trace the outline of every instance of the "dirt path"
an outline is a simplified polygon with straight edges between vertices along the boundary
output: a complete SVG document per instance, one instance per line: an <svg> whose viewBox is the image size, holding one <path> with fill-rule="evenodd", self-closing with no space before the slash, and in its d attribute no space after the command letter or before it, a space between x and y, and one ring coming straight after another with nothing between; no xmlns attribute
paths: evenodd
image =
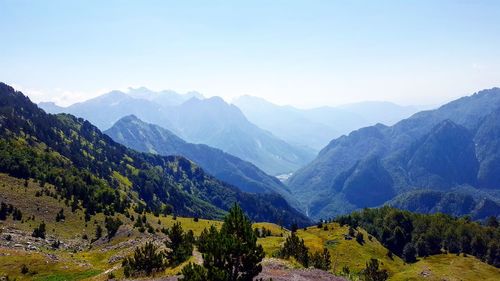
<svg viewBox="0 0 500 281"><path fill-rule="evenodd" d="M296 269L292 268L286 261L270 258L272 259L265 259L263 262L263 271L258 275L256 279L269 280L271 277L273 281L340 281L348 281L341 277L334 276L334 275L328 272L317 269Z"/></svg>

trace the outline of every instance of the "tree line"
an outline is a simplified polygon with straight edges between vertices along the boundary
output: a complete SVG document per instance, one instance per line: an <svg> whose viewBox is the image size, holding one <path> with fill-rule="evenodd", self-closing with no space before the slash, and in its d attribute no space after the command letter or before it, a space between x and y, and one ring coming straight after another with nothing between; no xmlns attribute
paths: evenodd
<svg viewBox="0 0 500 281"><path fill-rule="evenodd" d="M424 257L445 252L457 254L472 255L483 261L500 268L500 230L496 218L490 218L483 224L473 221L468 217L458 218L443 214L418 214L385 206L377 209L366 209L336 218L336 221L342 225L349 225L355 228L359 226L375 237L387 248L393 253L401 257L407 262L415 262L417 257Z"/></svg>

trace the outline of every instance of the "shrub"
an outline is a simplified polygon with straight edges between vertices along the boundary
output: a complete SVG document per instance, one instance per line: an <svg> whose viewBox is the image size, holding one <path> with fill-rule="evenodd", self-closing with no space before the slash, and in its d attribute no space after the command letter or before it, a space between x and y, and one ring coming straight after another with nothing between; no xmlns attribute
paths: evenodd
<svg viewBox="0 0 500 281"><path fill-rule="evenodd" d="M363 245L361 244L364 244L364 235L360 232L358 231L356 235L356 240L359 244Z"/></svg>
<svg viewBox="0 0 500 281"><path fill-rule="evenodd" d="M25 275L29 273L29 269L28 268L24 263L21 267L21 274Z"/></svg>
<svg viewBox="0 0 500 281"><path fill-rule="evenodd" d="M97 225L95 233L95 237L93 241L96 241L102 237L103 230L101 226L99 225Z"/></svg>
<svg viewBox="0 0 500 281"><path fill-rule="evenodd" d="M62 207L61 209L56 215L56 219L55 217L56 222L59 222L65 219L64 210Z"/></svg>
<svg viewBox="0 0 500 281"><path fill-rule="evenodd" d="M165 259L165 254L163 251L159 251L157 246L151 242L147 242L143 247L137 247L134 252L134 256L126 258L122 263L124 269L124 273L127 278L130 277L143 275L149 276L153 275L158 272L165 270L166 266Z"/></svg>
<svg viewBox="0 0 500 281"><path fill-rule="evenodd" d="M105 220L105 226L107 230L107 236L108 240L115 236L116 233L118 229L122 224L121 220L118 218L106 217Z"/></svg>
<svg viewBox="0 0 500 281"><path fill-rule="evenodd" d="M312 255L310 259L313 266L313 267L324 270L329 270L331 265L331 257L329 252L328 249L324 248L322 253L317 252Z"/></svg>
<svg viewBox="0 0 500 281"><path fill-rule="evenodd" d="M40 238L45 239L46 231L46 226L44 222L43 222L36 228L35 228L32 234L32 237Z"/></svg>

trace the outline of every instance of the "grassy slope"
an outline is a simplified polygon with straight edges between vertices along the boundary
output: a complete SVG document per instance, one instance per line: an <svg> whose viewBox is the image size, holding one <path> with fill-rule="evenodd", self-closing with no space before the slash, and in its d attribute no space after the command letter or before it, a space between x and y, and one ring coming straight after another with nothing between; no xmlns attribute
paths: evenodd
<svg viewBox="0 0 500 281"><path fill-rule="evenodd" d="M364 268L366 261L373 257L380 260L383 268L388 270L392 280L500 280L500 270L479 261L473 257L458 257L454 255L440 255L423 259L414 264L407 265L395 255L393 260L386 256L387 250L375 239L369 240L367 233L360 229L366 239L363 246L353 240L345 240L344 236L348 231L347 227L341 227L337 224L328 224L328 231L313 226L306 230L300 229L298 234L312 251L321 251L325 246L331 251L333 271L339 273L343 266L348 266L352 271L357 272ZM121 228L116 237L111 241L84 251L73 253L67 250L53 250L49 248L42 248L37 252L20 249L1 249L0 258L0 276L6 274L19 280L106 280L108 271L112 269L117 277L123 276L119 261L108 262L113 256L128 256L137 245L149 239L163 239L162 234L142 234L131 228L132 221L123 216L119 215L125 226ZM47 235L60 238L64 242L84 242L81 238L82 233L86 233L93 238L96 225L94 221L103 226L103 214L98 215L85 225L82 211L73 212L61 201L48 196L35 197L35 191L41 189L35 182L29 182L28 187L24 188L24 181L0 173L0 200L12 204L23 212L23 220L35 214L35 221L15 222L10 219L0 223L0 228L14 228L29 232L43 220L47 225ZM155 229L170 227L177 221L181 223L184 229L191 229L198 236L204 228L213 224L220 228L221 222L200 219L197 223L191 218L155 217L149 213L148 221ZM267 256L271 256L279 249L289 232L274 224L268 223L255 223L254 227L270 229L273 236L258 239L259 243L263 245ZM37 271L36 275L21 275L20 270L22 264L26 264L31 271ZM66 218L65 222L55 222L56 213L63 207ZM167 269L164 275L175 275L182 266ZM57 260L52 259L49 255L55 255ZM429 273L425 279L422 273Z"/></svg>
<svg viewBox="0 0 500 281"><path fill-rule="evenodd" d="M95 276L94 280L105 280L107 275L106 271L112 268L118 268L116 275L121 276L120 261L109 263L109 259L115 256L125 256L131 253L135 247L149 239L164 238L160 232L154 235L140 233L131 227L133 222L121 214L117 215L124 223L116 237L100 246L95 246L91 249L75 253L65 250L54 250L49 247L42 247L39 252L27 251L21 248L11 249L1 248L0 259L0 276L7 275L18 280L80 280ZM63 201L44 195L39 197L35 196L36 191L43 190L38 184L31 181L28 182L28 187L24 187L24 180L17 179L0 173L0 202L12 204L23 212L23 221L13 221L10 216L6 221L0 221L0 231L8 232L7 228L25 231L29 235L35 227L43 221L47 224L47 237L61 239L63 243L84 244L89 243L81 238L85 232L89 238L94 237L96 227L99 223L104 228L104 217L101 213L93 217L90 222L85 223L83 213L80 209L72 213L71 208L66 206ZM191 218L178 217L175 221L172 216L162 217L156 217L151 214L147 214L147 219L154 229L160 229L164 227L170 227L176 222L180 222L185 230L191 229L197 235L214 223L218 228L222 222L200 219L197 223ZM34 275L20 275L21 267L24 263L30 270L38 273ZM64 222L55 222L55 216L62 207L66 217ZM167 270L167 274L176 274L181 267ZM51 259L50 255L57 255L57 260ZM34 214L35 220L26 220ZM127 241L134 241L134 243L127 243ZM45 185L50 190L51 186Z"/></svg>
<svg viewBox="0 0 500 281"><path fill-rule="evenodd" d="M381 267L389 272L390 280L500 280L500 270L478 260L472 256L467 257L443 254L422 259L413 264L405 264L399 257L395 256L391 260L387 255L388 250L384 247L374 238L370 241L367 234L364 230L360 230L364 236L365 243L361 245L354 240L346 240L343 235L348 233L348 227L340 227L337 223L328 224L328 230L326 231L315 226L310 227L306 230L302 229L298 230L298 234L305 242L312 252L321 251L325 247L329 249L332 259L332 271L339 274L344 266L348 266L352 272L358 272L364 268L367 261L371 258L377 258L381 263ZM265 250L267 256L272 256L279 248L286 238L279 237L267 237L259 239ZM423 273L430 273L425 278Z"/></svg>

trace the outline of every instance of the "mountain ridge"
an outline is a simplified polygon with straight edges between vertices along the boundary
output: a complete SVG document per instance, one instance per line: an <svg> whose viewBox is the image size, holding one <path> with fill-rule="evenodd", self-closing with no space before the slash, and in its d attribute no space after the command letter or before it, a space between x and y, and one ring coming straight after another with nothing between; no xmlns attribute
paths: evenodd
<svg viewBox="0 0 500 281"><path fill-rule="evenodd" d="M373 207L384 202L371 202L372 204L364 205L348 200L342 190L335 190L331 184L344 176L345 172L361 162L374 157L381 165L382 170L390 174L391 181L386 181L377 188L394 189L396 195L413 190L430 188L436 190L446 191L456 187L467 185L482 189L487 188L479 182L495 182L495 165L491 164L496 162L500 153L494 136L498 133L498 108L500 108L500 88L492 88L448 103L435 110L422 111L389 127L381 124L360 129L333 140L319 153L317 158L289 178L288 183L295 196L315 212L312 217L325 217L365 207ZM366 177L356 179L364 182L365 190L369 189L373 181ZM478 178L478 171L482 165L484 178ZM490 146L488 154L479 152L485 149ZM493 195L493 201L498 203L498 195ZM348 180L355 180L354 175L349 175ZM489 188L498 189L500 186L492 186ZM476 141L482 136L482 143ZM486 161L486 156L493 160Z"/></svg>
<svg viewBox="0 0 500 281"><path fill-rule="evenodd" d="M157 103L153 100L139 99L129 96L125 93L115 91L110 93L119 95L118 99L109 99L109 93L99 97L61 109L57 108L57 114L61 111L85 118L98 126L101 130L106 130L122 117L133 114L146 122L158 125L171 131L186 141L193 143L202 143L222 150L250 162L271 175L277 175L292 172L313 159L314 154L312 150L292 145L278 138L271 133L258 127L249 121L236 106L228 104L218 96L205 99L201 99L194 95L180 104L171 106L165 106ZM53 106L43 103L47 111L55 110Z"/></svg>
<svg viewBox="0 0 500 281"><path fill-rule="evenodd" d="M417 108L412 106L400 106L390 102L370 101L343 105L334 107L330 106L324 106L306 109L301 109L291 106L282 106L271 103L262 98L245 95L235 99L231 102L238 106L249 120L259 126L269 131L288 142L310 147L317 151L326 146L331 139L339 137L352 131L360 128L378 123L384 123L389 126L418 111Z"/></svg>

